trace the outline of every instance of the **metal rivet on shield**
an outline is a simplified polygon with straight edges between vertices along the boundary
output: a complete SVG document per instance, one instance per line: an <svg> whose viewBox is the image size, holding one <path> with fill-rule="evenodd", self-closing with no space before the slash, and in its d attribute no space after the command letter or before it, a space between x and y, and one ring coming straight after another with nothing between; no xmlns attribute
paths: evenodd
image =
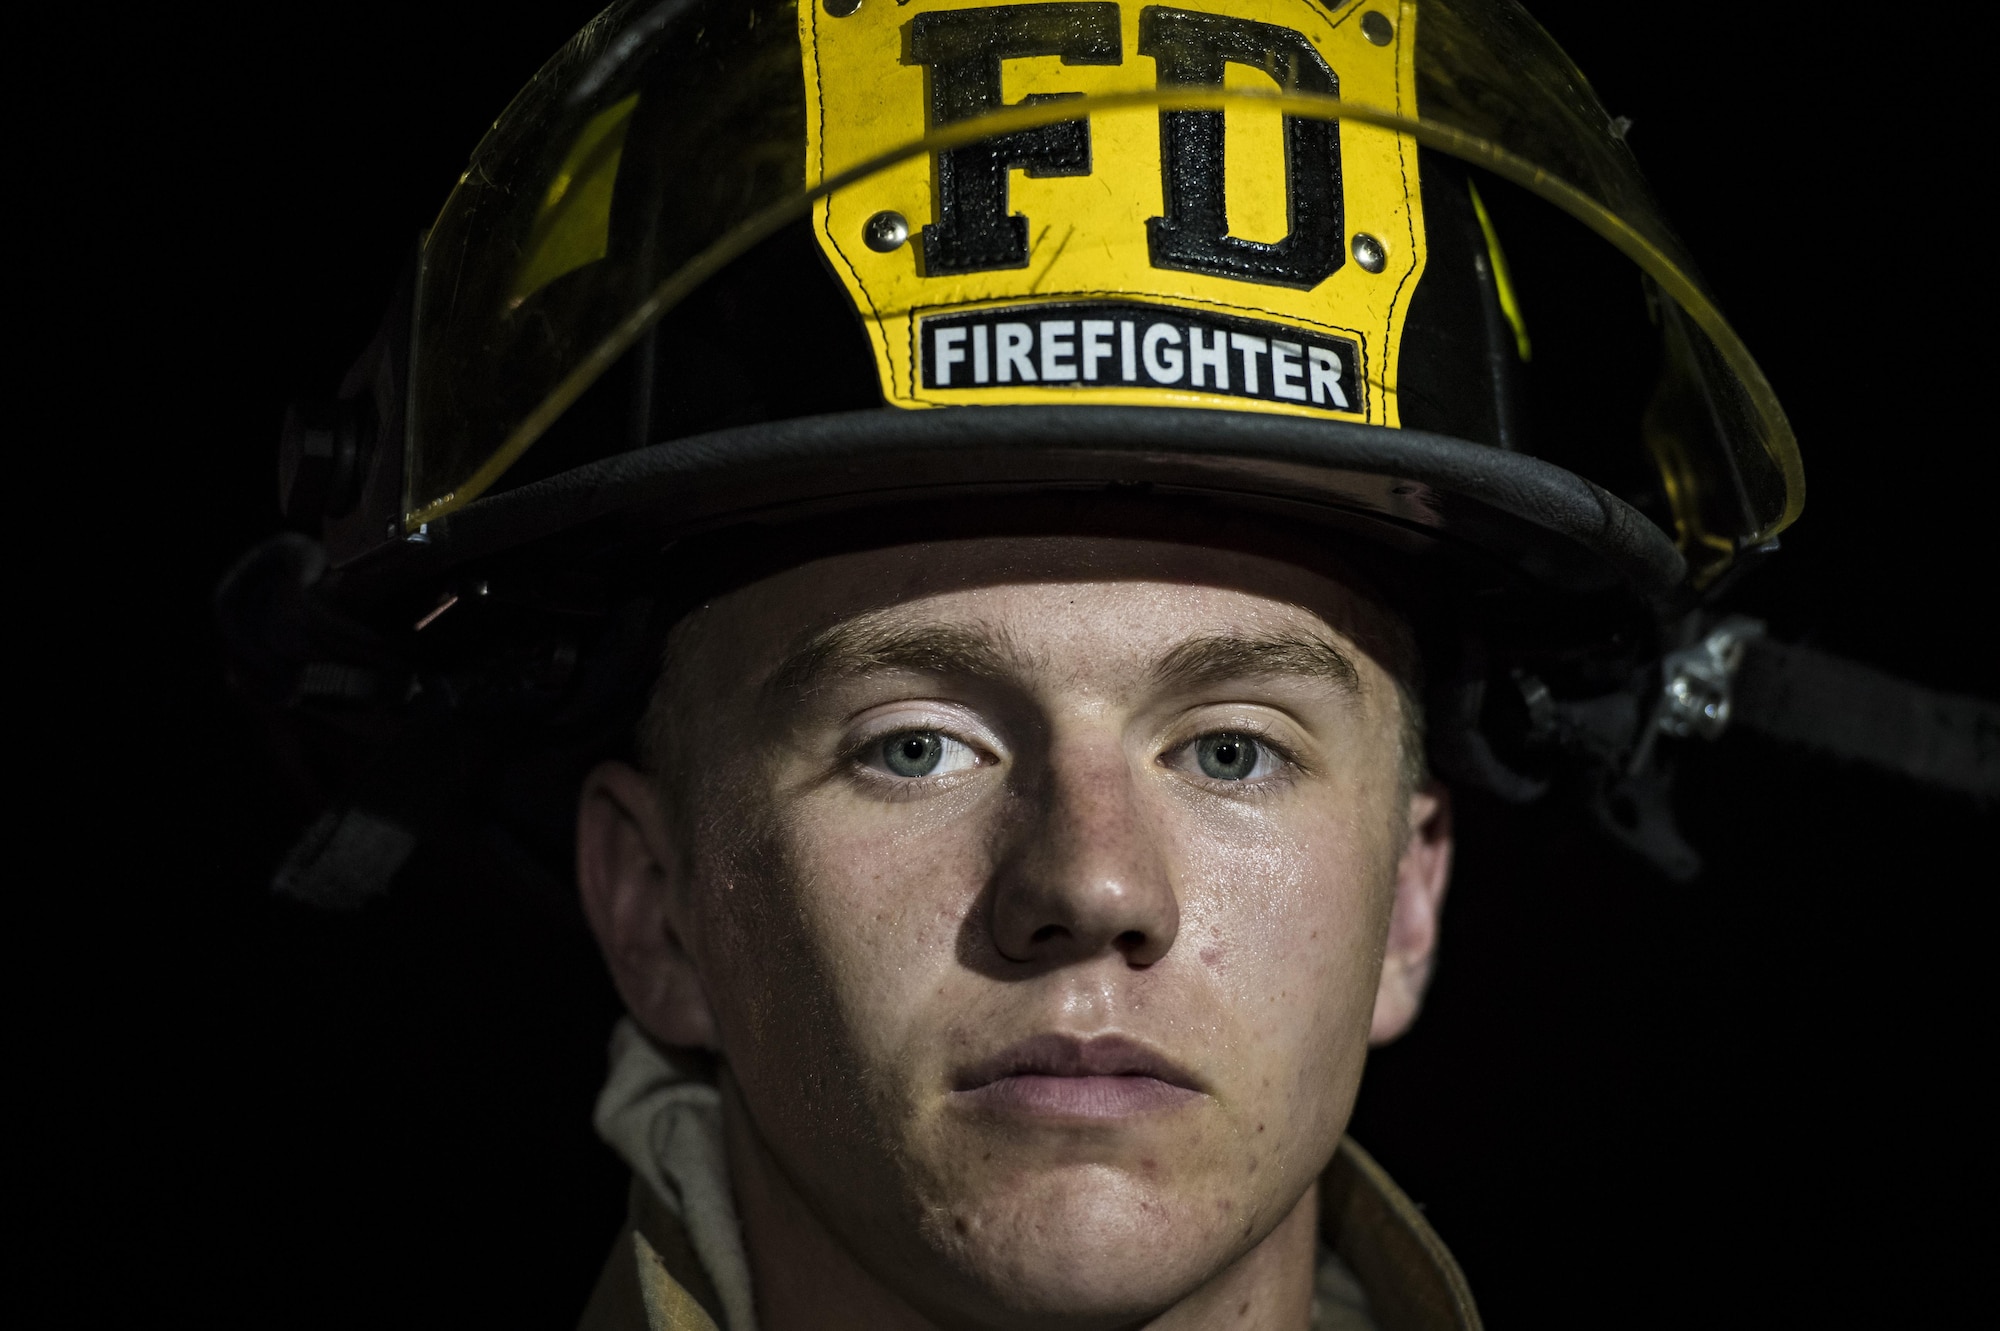
<svg viewBox="0 0 2000 1331"><path fill-rule="evenodd" d="M1378 46L1387 46L1394 37L1394 29L1390 20L1379 12L1370 10L1363 15L1360 22L1361 31L1368 41Z"/></svg>
<svg viewBox="0 0 2000 1331"><path fill-rule="evenodd" d="M1387 257L1385 248L1378 239L1366 233L1355 233L1352 242L1352 252L1358 264L1368 273L1381 273L1386 266Z"/></svg>
<svg viewBox="0 0 2000 1331"><path fill-rule="evenodd" d="M849 16L858 10L861 0L825 0L825 8L830 17L843 18Z"/></svg>
<svg viewBox="0 0 2000 1331"><path fill-rule="evenodd" d="M888 209L875 214L868 219L863 228L865 242L870 249L882 253L889 253L899 248L909 239L908 221L899 213Z"/></svg>

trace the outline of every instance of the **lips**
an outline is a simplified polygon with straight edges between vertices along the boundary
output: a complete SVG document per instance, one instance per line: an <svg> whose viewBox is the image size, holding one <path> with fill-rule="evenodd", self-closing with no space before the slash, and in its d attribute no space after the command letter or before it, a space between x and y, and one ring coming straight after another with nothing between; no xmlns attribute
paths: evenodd
<svg viewBox="0 0 2000 1331"><path fill-rule="evenodd" d="M955 1079L953 1095L968 1108L1035 1117L1112 1119L1182 1107L1203 1096L1203 1088L1191 1073L1145 1045L1118 1035L1085 1039L1059 1034L1045 1034L1020 1042L967 1069Z"/></svg>

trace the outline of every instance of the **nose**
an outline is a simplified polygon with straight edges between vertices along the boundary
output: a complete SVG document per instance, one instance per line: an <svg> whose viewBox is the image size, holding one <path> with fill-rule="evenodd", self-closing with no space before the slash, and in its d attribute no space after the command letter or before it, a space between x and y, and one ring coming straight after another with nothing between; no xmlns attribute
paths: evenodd
<svg viewBox="0 0 2000 1331"><path fill-rule="evenodd" d="M1179 930L1178 900L1159 841L1146 824L1138 782L1120 746L1110 739L1092 749L1081 745L1050 754L1043 779L1026 795L1033 812L1013 829L1012 843L999 866L992 897L992 934L999 953L1013 961L1057 965L1116 951L1133 967L1149 966L1169 953Z"/></svg>

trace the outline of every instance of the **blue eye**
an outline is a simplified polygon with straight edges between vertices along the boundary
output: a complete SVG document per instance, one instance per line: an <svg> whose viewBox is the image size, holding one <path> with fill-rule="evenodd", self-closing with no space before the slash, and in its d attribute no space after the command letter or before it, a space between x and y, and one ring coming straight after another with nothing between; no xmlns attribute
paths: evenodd
<svg viewBox="0 0 2000 1331"><path fill-rule="evenodd" d="M944 753L944 739L935 732L917 731L893 735L882 742L880 753L883 767L900 777L917 778L932 774L939 766Z"/></svg>
<svg viewBox="0 0 2000 1331"><path fill-rule="evenodd" d="M980 766L985 759L981 750L940 731L922 729L898 731L867 742L858 755L860 763L879 773L904 780L916 780L947 775Z"/></svg>
<svg viewBox="0 0 2000 1331"><path fill-rule="evenodd" d="M1223 733L1202 737L1195 745L1197 762L1204 775L1221 781L1242 781L1255 774L1263 754L1262 748L1251 736L1235 733Z"/></svg>

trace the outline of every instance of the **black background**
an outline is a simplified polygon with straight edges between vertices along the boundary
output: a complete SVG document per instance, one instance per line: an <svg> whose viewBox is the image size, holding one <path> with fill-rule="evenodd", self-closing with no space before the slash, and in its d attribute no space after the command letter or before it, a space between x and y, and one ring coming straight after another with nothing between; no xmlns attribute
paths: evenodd
<svg viewBox="0 0 2000 1331"><path fill-rule="evenodd" d="M272 901L263 884L299 824L225 692L205 598L231 556L276 527L273 445L286 398L329 391L377 321L400 265L491 117L591 9L588 1L524 7L365 4L112 9L11 57L58 88L15 121L40 248L17 250L14 275L50 300L13 393L17 468L19 733L56 741L16 840L18 897L60 909L19 913L16 1014L29 1031L28 1098L51 1122L16 1139L16 1162L42 1181L27 1223L53 1253L55 1319L88 1325L143 1314L150 1325L570 1325L622 1212L622 1172L587 1126L614 1001L574 923L425 850L386 901L351 916L316 915ZM1990 812L1733 734L1689 763L1680 804L1711 869L1689 887L1664 884L1557 809L1513 812L1469 802L1440 980L1418 1030L1372 1066L1353 1129L1418 1199L1461 1258L1492 1326L1926 1323L1955 1316L1985 1259L1987 938ZM1991 640L1989 296L1980 190L1988 154L1954 129L1969 71L1928 12L1766 6L1634 6L1545 1L1532 7L1634 128L1634 150L1792 412L1811 477L1807 515L1740 602L1777 629L1946 689L2000 694Z"/></svg>

